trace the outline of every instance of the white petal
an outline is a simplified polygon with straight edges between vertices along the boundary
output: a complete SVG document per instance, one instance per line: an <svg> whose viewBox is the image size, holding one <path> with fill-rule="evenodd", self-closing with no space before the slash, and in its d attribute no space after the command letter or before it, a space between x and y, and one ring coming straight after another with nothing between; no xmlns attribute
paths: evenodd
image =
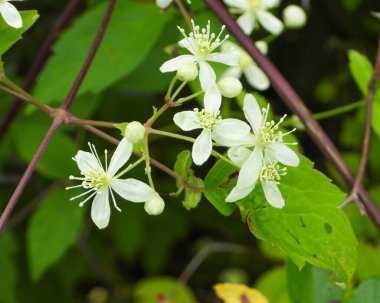
<svg viewBox="0 0 380 303"><path fill-rule="evenodd" d="M269 80L263 71L254 63L248 65L244 71L247 80L253 88L255 88L259 90L264 90L268 89L270 85L270 81Z"/></svg>
<svg viewBox="0 0 380 303"><path fill-rule="evenodd" d="M294 166L294 167L298 166L300 161L298 155L290 148L284 144L282 143L274 143L272 144L271 144L267 147L265 152L270 154L269 155L269 156L285 165L290 166Z"/></svg>
<svg viewBox="0 0 380 303"><path fill-rule="evenodd" d="M250 130L250 126L246 123L237 119L224 119L219 124L214 127L212 134L213 138L215 142L224 146L230 146L231 142L241 140L249 134Z"/></svg>
<svg viewBox="0 0 380 303"><path fill-rule="evenodd" d="M229 68L222 74L221 79L230 77L238 79L241 77L242 71L240 67L233 67Z"/></svg>
<svg viewBox="0 0 380 303"><path fill-rule="evenodd" d="M256 183L261 173L262 167L262 163L263 155L261 147L256 146L253 151L249 157L242 166L238 177L237 186L240 188L245 188L251 186Z"/></svg>
<svg viewBox="0 0 380 303"><path fill-rule="evenodd" d="M249 6L247 0L224 0L224 1L228 6L239 9L243 11L247 10Z"/></svg>
<svg viewBox="0 0 380 303"><path fill-rule="evenodd" d="M192 55L182 55L177 57L176 57L167 61L161 65L160 70L163 73L170 72L178 70L178 68L185 64L189 62L195 62L197 58Z"/></svg>
<svg viewBox="0 0 380 303"><path fill-rule="evenodd" d="M79 150L75 157L74 157L81 172L85 174L88 172L96 170L103 170L96 157L91 153Z"/></svg>
<svg viewBox="0 0 380 303"><path fill-rule="evenodd" d="M192 156L193 160L196 165L202 165L208 159L211 154L212 149L212 145L211 132L207 130L203 130L199 136L197 138L193 145L192 152Z"/></svg>
<svg viewBox="0 0 380 303"><path fill-rule="evenodd" d="M175 114L173 119L175 124L183 130L186 131L190 131L196 129L201 128L198 117L194 111L183 111Z"/></svg>
<svg viewBox="0 0 380 303"><path fill-rule="evenodd" d="M261 0L263 5L267 8L272 8L278 6L280 2L280 0Z"/></svg>
<svg viewBox="0 0 380 303"><path fill-rule="evenodd" d="M219 111L221 105L222 97L218 87L216 83L215 83L208 86L205 92L204 99L204 106L206 110L206 111L215 113Z"/></svg>
<svg viewBox="0 0 380 303"><path fill-rule="evenodd" d="M275 35L278 35L283 29L283 25L281 21L276 17L267 11L261 10L257 12L257 15L261 25L269 32Z"/></svg>
<svg viewBox="0 0 380 303"><path fill-rule="evenodd" d="M191 43L192 40L191 39L187 37L188 38L184 38L178 42L178 45L183 48L186 48L189 52L195 56L197 55L197 49L194 49L194 43Z"/></svg>
<svg viewBox="0 0 380 303"><path fill-rule="evenodd" d="M111 177L115 175L118 170L128 161L132 153L133 149L133 144L129 142L124 138L123 138L118 145L111 159L109 166L108 165L107 175Z"/></svg>
<svg viewBox="0 0 380 303"><path fill-rule="evenodd" d="M99 229L102 229L108 226L110 218L109 192L108 186L101 191L96 194L91 208L91 217L93 221Z"/></svg>
<svg viewBox="0 0 380 303"><path fill-rule="evenodd" d="M247 11L236 20L238 24L242 29L246 35L250 35L252 32L255 26L255 17L253 13L249 11Z"/></svg>
<svg viewBox="0 0 380 303"><path fill-rule="evenodd" d="M256 100L253 95L249 94L248 93L245 97L244 101L244 105L243 109L245 116L247 120L250 124L256 136L262 124L262 120L263 118L261 110Z"/></svg>
<svg viewBox="0 0 380 303"><path fill-rule="evenodd" d="M234 43L230 41L226 41L221 45L221 49L223 53L232 53L236 55L241 56L242 50L241 48Z"/></svg>
<svg viewBox="0 0 380 303"><path fill-rule="evenodd" d="M8 25L15 28L21 28L23 24L23 22L20 14L16 8L11 4L5 1L0 1L0 13Z"/></svg>
<svg viewBox="0 0 380 303"><path fill-rule="evenodd" d="M202 61L200 63L199 61L200 68L199 77L201 85L203 91L206 91L207 87L210 85L214 84L216 81L216 76L214 71L210 65L206 62Z"/></svg>
<svg viewBox="0 0 380 303"><path fill-rule="evenodd" d="M251 155L252 151L246 147L240 146L236 146L230 148L227 153L232 162L236 164L237 166L241 167L244 163L249 157Z"/></svg>
<svg viewBox="0 0 380 303"><path fill-rule="evenodd" d="M276 183L272 182L267 182L263 181L262 184L266 200L267 200L269 204L276 208L282 208L285 206L285 202L278 187Z"/></svg>
<svg viewBox="0 0 380 303"><path fill-rule="evenodd" d="M148 185L136 179L131 178L129 179L113 179L110 185L113 190L126 200L133 202L145 202L151 199L155 191Z"/></svg>
<svg viewBox="0 0 380 303"><path fill-rule="evenodd" d="M231 53L213 53L209 55L208 55L206 59L208 61L216 62L224 64L230 66L239 66L239 62L240 58L239 55Z"/></svg>
<svg viewBox="0 0 380 303"><path fill-rule="evenodd" d="M169 4L173 1L171 0L156 0L156 2L157 6L158 6L163 9L169 6Z"/></svg>
<svg viewBox="0 0 380 303"><path fill-rule="evenodd" d="M255 187L256 183L254 183L254 184L245 188L242 188L235 186L232 190L227 197L225 201L228 202L234 202L244 198L250 194L253 190Z"/></svg>

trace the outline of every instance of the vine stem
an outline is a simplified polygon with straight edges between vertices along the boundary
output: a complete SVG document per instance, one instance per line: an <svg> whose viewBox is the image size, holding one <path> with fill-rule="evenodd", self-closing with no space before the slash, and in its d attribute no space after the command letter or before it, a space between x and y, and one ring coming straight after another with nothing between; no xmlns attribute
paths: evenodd
<svg viewBox="0 0 380 303"><path fill-rule="evenodd" d="M98 30L97 34L84 63L73 85L60 110L56 110L54 120L44 138L32 160L29 164L23 176L18 184L5 209L0 218L0 231L3 229L4 225L9 217L23 191L36 167L38 162L60 124L65 121L66 114L70 107L78 91L98 49L110 20L116 0L110 0L108 6Z"/></svg>
<svg viewBox="0 0 380 303"><path fill-rule="evenodd" d="M353 186L351 193L344 203L341 205L342 207L353 201L356 201L358 198L358 193L365 173L368 156L371 134L371 123L372 119L373 103L377 81L380 76L380 36L378 42L378 47L376 61L374 70L368 85L367 109L366 114L365 130L362 150L358 173Z"/></svg>
<svg viewBox="0 0 380 303"><path fill-rule="evenodd" d="M27 74L23 86L24 90L29 90L32 86L36 78L42 69L50 55L51 51L51 47L56 40L59 35L59 32L67 26L75 13L84 1L82 0L71 0L66 6L62 13L57 20L52 29L48 35L34 60L34 61ZM20 109L21 109L22 103L20 99L13 100L13 102L6 113L5 113L4 117L0 123L0 140L4 135L7 131L12 122L16 117Z"/></svg>
<svg viewBox="0 0 380 303"><path fill-rule="evenodd" d="M269 59L258 50L253 40L242 31L220 0L204 0L217 17L226 25L230 32L265 73L270 80L273 87L286 104L301 120L310 136L327 159L329 159L348 185L352 187L355 182L355 177L345 162L334 144L319 124L313 117L311 113L302 100L280 72ZM362 186L358 187L358 195L364 206L367 213L374 224L380 231L380 212L376 205Z"/></svg>

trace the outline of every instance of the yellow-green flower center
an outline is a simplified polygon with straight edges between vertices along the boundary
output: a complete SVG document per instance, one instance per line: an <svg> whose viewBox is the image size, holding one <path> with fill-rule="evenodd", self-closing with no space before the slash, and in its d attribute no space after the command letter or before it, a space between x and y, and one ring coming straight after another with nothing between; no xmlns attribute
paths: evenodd
<svg viewBox="0 0 380 303"><path fill-rule="evenodd" d="M246 52L242 51L240 58L239 64L241 68L242 69L244 70L246 68L251 64L252 64L253 60L252 59Z"/></svg>
<svg viewBox="0 0 380 303"><path fill-rule="evenodd" d="M221 116L217 113L213 112L209 112L204 109L203 110L199 112L198 109L195 109L194 111L197 115L200 126L204 129L212 130L215 126L221 122Z"/></svg>
<svg viewBox="0 0 380 303"><path fill-rule="evenodd" d="M98 170L94 170L90 172L86 172L86 174L84 174L84 176L82 184L83 188L87 189L91 189L93 188L97 190L106 185L109 184L109 179L106 175L104 171Z"/></svg>
<svg viewBox="0 0 380 303"><path fill-rule="evenodd" d="M255 11L261 7L261 0L248 0L249 8L250 6L251 10Z"/></svg>
<svg viewBox="0 0 380 303"><path fill-rule="evenodd" d="M280 168L279 164L267 162L263 167L261 172L260 179L262 181L279 183L281 176L286 174L286 168Z"/></svg>

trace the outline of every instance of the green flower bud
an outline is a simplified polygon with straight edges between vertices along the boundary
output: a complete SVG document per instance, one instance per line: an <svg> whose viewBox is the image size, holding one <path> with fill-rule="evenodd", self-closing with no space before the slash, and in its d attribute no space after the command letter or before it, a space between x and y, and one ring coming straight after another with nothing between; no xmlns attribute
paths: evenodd
<svg viewBox="0 0 380 303"><path fill-rule="evenodd" d="M125 137L127 141L134 144L138 143L144 139L145 133L145 128L141 123L137 121L134 121L127 124L125 131Z"/></svg>
<svg viewBox="0 0 380 303"><path fill-rule="evenodd" d="M220 92L222 96L229 98L233 98L238 96L241 93L242 89L242 85L240 81L238 79L230 77L226 77L218 82L217 84Z"/></svg>
<svg viewBox="0 0 380 303"><path fill-rule="evenodd" d="M198 75L198 70L196 64L193 62L188 62L180 67L177 71L177 76L179 80L188 82L196 79Z"/></svg>
<svg viewBox="0 0 380 303"><path fill-rule="evenodd" d="M145 211L150 215L158 215L162 213L164 209L165 205L164 201L163 200L158 193L155 192L151 200L145 202L144 207Z"/></svg>

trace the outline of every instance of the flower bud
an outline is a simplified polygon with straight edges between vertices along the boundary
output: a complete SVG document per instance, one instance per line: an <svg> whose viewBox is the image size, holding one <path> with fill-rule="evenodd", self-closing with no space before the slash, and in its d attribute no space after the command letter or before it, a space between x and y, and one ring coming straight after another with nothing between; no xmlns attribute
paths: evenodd
<svg viewBox="0 0 380 303"><path fill-rule="evenodd" d="M180 67L177 71L177 76L179 80L188 82L196 79L198 75L198 70L196 64L193 62L188 62Z"/></svg>
<svg viewBox="0 0 380 303"><path fill-rule="evenodd" d="M162 213L164 209L165 205L164 201L163 200L157 192L155 192L151 200L145 202L144 207L145 211L150 215L158 215Z"/></svg>
<svg viewBox="0 0 380 303"><path fill-rule="evenodd" d="M296 5L289 5L284 9L283 14L283 19L286 26L286 27L290 28L297 29L301 28L306 24L307 18L305 11L300 7Z"/></svg>
<svg viewBox="0 0 380 303"><path fill-rule="evenodd" d="M220 92L222 96L229 98L233 98L237 96L241 93L242 89L242 85L240 81L238 79L231 77L227 77L225 78L220 80L217 84Z"/></svg>
<svg viewBox="0 0 380 303"><path fill-rule="evenodd" d="M127 124L125 131L125 137L127 141L134 144L138 143L143 140L143 139L145 135L145 128L141 123L137 121L134 121Z"/></svg>

